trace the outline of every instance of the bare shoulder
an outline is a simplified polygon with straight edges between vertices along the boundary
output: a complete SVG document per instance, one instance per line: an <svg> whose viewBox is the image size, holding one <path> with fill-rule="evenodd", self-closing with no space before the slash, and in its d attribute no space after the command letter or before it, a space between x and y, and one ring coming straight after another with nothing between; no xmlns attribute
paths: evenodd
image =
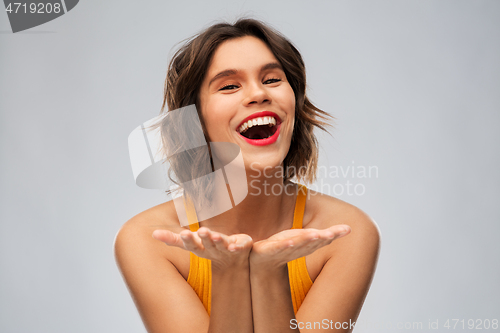
<svg viewBox="0 0 500 333"><path fill-rule="evenodd" d="M330 227L339 224L347 224L354 230L364 233L371 234L374 236L380 236L380 232L377 224L369 215L357 207L342 200L313 190L308 190L308 194L306 202L306 208L304 218L304 227L322 229Z"/></svg>
<svg viewBox="0 0 500 333"><path fill-rule="evenodd" d="M126 285L139 312L148 332L171 332L204 331L208 325L208 315L198 297L186 281L189 269L189 252L182 249L168 246L152 237L153 230L164 229L176 232L181 229L172 202L167 202L147 210L133 217L122 226L115 237L114 248L116 262ZM192 312L196 314L193 319L188 318Z"/></svg>
<svg viewBox="0 0 500 333"><path fill-rule="evenodd" d="M136 215L129 220L124 224L122 228L135 227L170 227L179 226L179 222L177 218L173 201L169 201L150 208Z"/></svg>
<svg viewBox="0 0 500 333"><path fill-rule="evenodd" d="M323 318L328 318L336 322L355 322L369 289L377 264L380 245L380 234L378 226L373 219L360 209L344 201L309 189L304 218L304 228L324 229L335 225L344 224L350 226L351 230L350 234L334 240L328 245L319 249L306 258L306 262L310 275L314 282L301 308L297 314L297 319L306 317L308 321L319 321Z"/></svg>
<svg viewBox="0 0 500 333"><path fill-rule="evenodd" d="M123 246L134 243L138 243L143 246L147 243L155 244L160 242L153 242L152 234L154 230L158 229L173 228L178 227L179 225L171 211L172 206L171 202L166 202L146 210L136 215L124 223L118 232L115 238L115 250L121 251Z"/></svg>
<svg viewBox="0 0 500 333"><path fill-rule="evenodd" d="M188 267L184 259L189 258L189 252L177 248L168 246L152 237L153 231L159 229L169 230L173 232L179 232L183 230L178 220L173 202L169 201L146 210L136 215L123 224L116 236L114 244L115 256L118 265L121 270L126 269L122 266L126 263L121 259L126 255L143 254L148 253L148 255L165 259L171 262L180 272L187 271Z"/></svg>
<svg viewBox="0 0 500 333"><path fill-rule="evenodd" d="M346 250L352 247L370 252L377 258L380 244L380 231L378 226L374 220L367 214L357 207L337 198L312 190L308 190L308 194L304 218L304 228L325 229L334 225L345 224L351 226L351 234L334 242L324 250L339 251L343 248Z"/></svg>

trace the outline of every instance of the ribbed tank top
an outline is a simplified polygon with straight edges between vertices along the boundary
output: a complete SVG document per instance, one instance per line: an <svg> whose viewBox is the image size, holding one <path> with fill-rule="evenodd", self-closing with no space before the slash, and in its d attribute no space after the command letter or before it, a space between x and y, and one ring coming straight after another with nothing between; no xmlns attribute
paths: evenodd
<svg viewBox="0 0 500 333"><path fill-rule="evenodd" d="M211 304L211 281L212 277L211 270L211 261L205 258L201 258L190 252L190 268L187 281L197 294L210 316ZM304 256L287 263L290 287L294 312L296 314L313 283L308 273ZM304 211L307 194L307 189L304 185L298 184L299 188L295 205L293 224L292 229L302 229ZM190 230L194 232L199 229L199 225L194 207L185 202L187 215L190 226Z"/></svg>

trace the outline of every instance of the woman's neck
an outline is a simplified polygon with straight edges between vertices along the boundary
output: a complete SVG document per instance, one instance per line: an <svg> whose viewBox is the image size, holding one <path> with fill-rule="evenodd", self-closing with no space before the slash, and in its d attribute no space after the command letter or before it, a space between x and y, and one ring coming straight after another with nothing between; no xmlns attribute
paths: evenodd
<svg viewBox="0 0 500 333"><path fill-rule="evenodd" d="M274 178L263 177L259 178L249 178L248 185L248 194L239 204L221 214L201 222L199 226L205 226L215 231L230 235L242 233L250 235L254 241L265 239L278 232L292 227L295 202L297 190L295 184L289 181L284 183L282 178ZM226 191L230 192L230 188L228 184Z"/></svg>

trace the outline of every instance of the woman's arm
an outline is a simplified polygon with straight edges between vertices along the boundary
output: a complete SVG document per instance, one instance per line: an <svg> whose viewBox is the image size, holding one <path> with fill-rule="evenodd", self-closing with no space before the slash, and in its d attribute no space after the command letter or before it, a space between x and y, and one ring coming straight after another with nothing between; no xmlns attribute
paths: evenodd
<svg viewBox="0 0 500 333"><path fill-rule="evenodd" d="M312 253L318 249L349 233L349 227L339 225L324 230L310 229L303 229L287 230L277 234L266 240L254 244L250 257L250 272L254 325L254 333L261 333L272 332L276 333L285 332L301 332L297 327L291 327L292 321L295 317L291 296L288 273L287 262Z"/></svg>
<svg viewBox="0 0 500 333"><path fill-rule="evenodd" d="M344 223L344 225L336 225L324 230L308 229L286 231L282 233L299 232L301 237L295 237L296 249L295 255L301 251L307 255L322 247L321 251L327 254L327 260L295 316L293 312L287 268L281 263L265 265L266 251L262 251L261 261L260 265L253 266L252 256L256 251L252 250L250 264L253 312L255 333L276 332L351 332L354 326L369 288L376 266L379 249L379 232L377 226L368 216L358 209L349 205L340 216L336 216L337 223ZM350 236L331 242L335 239L342 237L341 230L347 224L352 231ZM280 233L267 240L253 244L256 250ZM271 264L272 259L281 255L267 256ZM327 230L333 232L334 236L328 235ZM289 240L293 238L284 237ZM312 236L317 232L316 237Z"/></svg>
<svg viewBox="0 0 500 333"><path fill-rule="evenodd" d="M254 328L254 332L258 333L271 332L299 332L299 330L290 330L289 320L295 317L290 290L287 265L281 265L270 270L263 269L251 268L252 303L253 307Z"/></svg>
<svg viewBox="0 0 500 333"><path fill-rule="evenodd" d="M253 329L250 288L249 271L249 265L247 264L224 269L215 268L212 264L212 290L211 311L209 332L231 332L254 333Z"/></svg>
<svg viewBox="0 0 500 333"><path fill-rule="evenodd" d="M350 332L354 329L357 319L370 286L377 264L380 242L379 230L375 223L365 214L353 206L342 220L344 224L349 224L352 230L349 236L334 242L324 249L329 252L329 258L319 274L296 315L297 323L321 323L324 327L313 329L305 329L300 332Z"/></svg>
<svg viewBox="0 0 500 333"><path fill-rule="evenodd" d="M247 260L247 272L245 272L244 257L248 258L250 244L245 244L242 239L239 244L246 246L247 254L244 247L236 249L234 239L225 238L215 244L211 252L216 252L216 248L226 247L226 262L229 266L222 268L219 264L224 262L215 260L212 281L213 294L218 294L212 298L211 317L209 317L202 303L192 288L168 258L187 254L180 248L184 244L179 235L166 231L160 231L158 237L177 246L167 246L151 237L152 229L141 226L140 215L126 223L117 234L115 241L115 253L116 261L148 332L152 333L163 332L175 333L232 332L253 332L251 310L249 273ZM189 247L198 247L207 242L192 234L186 241ZM237 251L227 250L229 246Z"/></svg>
<svg viewBox="0 0 500 333"><path fill-rule="evenodd" d="M182 254L180 250L169 248L151 237L152 230L140 226L142 217L135 217L124 224L116 236L114 246L116 262L144 324L146 329L149 333L170 332L208 332L209 316L196 294L176 268L167 258Z"/></svg>
<svg viewBox="0 0 500 333"><path fill-rule="evenodd" d="M196 232L185 231L181 233L183 245L169 239L168 244L176 246L181 246L197 255L211 260L212 280L210 325L208 332L230 332L253 333L251 298L249 274L249 263L248 258L252 245L251 237L246 235L240 235L228 236L214 232L203 227ZM179 237L174 234L170 236Z"/></svg>
<svg viewBox="0 0 500 333"><path fill-rule="evenodd" d="M117 262L146 327L149 332L211 332L230 331L263 333L268 332L313 332L302 327L301 323L314 322L343 323L356 320L369 287L376 263L379 243L378 230L373 222L359 210L334 219L350 225L353 231L353 235L327 245L340 236L343 226L339 225L323 230L309 229L286 230L267 239L253 244L247 235L226 236L201 228L195 233L183 230L184 240L177 234L164 230L155 231L154 237L170 245L166 247L151 237L151 229L138 228L132 221L127 222L117 236L115 242L115 251ZM314 252L323 246L322 250L331 254L297 314L295 329L291 323L294 316L288 281L287 262ZM189 250L200 256L212 260L212 291L211 318L207 313L196 294L169 259L181 254L186 254L185 250ZM352 330L344 325L345 332ZM329 331L322 327L318 332Z"/></svg>

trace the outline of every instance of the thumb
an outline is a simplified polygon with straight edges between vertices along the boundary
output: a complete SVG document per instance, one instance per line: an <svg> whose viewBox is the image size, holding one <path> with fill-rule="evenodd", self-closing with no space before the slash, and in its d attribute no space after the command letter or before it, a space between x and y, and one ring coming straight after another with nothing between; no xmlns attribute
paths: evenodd
<svg viewBox="0 0 500 333"><path fill-rule="evenodd" d="M184 245L179 235L167 230L155 230L152 235L152 237L167 244L167 245L174 246L182 248L184 248Z"/></svg>

